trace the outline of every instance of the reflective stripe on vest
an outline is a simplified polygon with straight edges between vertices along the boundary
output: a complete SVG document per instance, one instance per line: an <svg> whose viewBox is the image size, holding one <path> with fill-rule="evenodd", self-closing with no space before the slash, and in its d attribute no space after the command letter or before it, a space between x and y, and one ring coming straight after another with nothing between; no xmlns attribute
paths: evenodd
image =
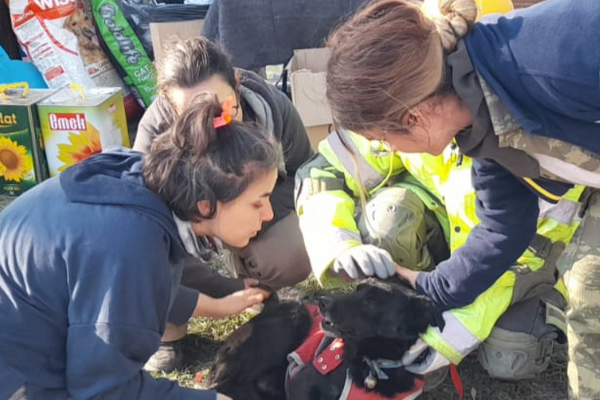
<svg viewBox="0 0 600 400"><path fill-rule="evenodd" d="M302 189L306 191L306 195L309 196L322 192L338 190L345 190L343 179L327 177L314 178L305 178L302 182Z"/></svg>
<svg viewBox="0 0 600 400"><path fill-rule="evenodd" d="M558 328L563 334L567 335L566 318L566 313L561 309L550 302L546 302L546 323L554 326Z"/></svg>
<svg viewBox="0 0 600 400"><path fill-rule="evenodd" d="M458 364L467 355L478 347L482 342L470 332L451 312L444 313L444 319L446 323L443 332L440 332L439 328L430 328L425 335L435 335L443 339L442 341L436 341L436 350L442 354L453 364Z"/></svg>
<svg viewBox="0 0 600 400"><path fill-rule="evenodd" d="M558 203L554 204L540 200L540 210L539 219L546 218L568 225L581 219L578 215L578 211L580 207L580 203L575 202L564 199L561 199Z"/></svg>
<svg viewBox="0 0 600 400"><path fill-rule="evenodd" d="M368 163L361 154L346 130L341 129L332 134L328 135L327 140L331 148L345 169L356 182L362 183L367 190L371 190L378 186L386 177L381 174Z"/></svg>

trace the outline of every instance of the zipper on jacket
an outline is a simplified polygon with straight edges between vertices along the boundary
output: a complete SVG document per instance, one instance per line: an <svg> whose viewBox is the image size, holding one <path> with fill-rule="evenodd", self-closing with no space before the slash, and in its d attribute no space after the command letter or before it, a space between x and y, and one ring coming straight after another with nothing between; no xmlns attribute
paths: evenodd
<svg viewBox="0 0 600 400"><path fill-rule="evenodd" d="M451 162L456 162L456 165L460 167L462 165L463 159L463 154L458 146L458 145L455 139L452 139L450 146L452 154L451 155Z"/></svg>

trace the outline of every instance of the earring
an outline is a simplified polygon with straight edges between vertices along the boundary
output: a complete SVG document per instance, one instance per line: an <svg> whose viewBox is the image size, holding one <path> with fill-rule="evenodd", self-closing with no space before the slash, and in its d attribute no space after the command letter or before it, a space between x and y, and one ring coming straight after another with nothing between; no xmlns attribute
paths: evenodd
<svg viewBox="0 0 600 400"><path fill-rule="evenodd" d="M376 157L383 157L387 156L392 152L390 144L385 140L385 137L381 138L383 139L371 141L371 147L370 149L372 154Z"/></svg>

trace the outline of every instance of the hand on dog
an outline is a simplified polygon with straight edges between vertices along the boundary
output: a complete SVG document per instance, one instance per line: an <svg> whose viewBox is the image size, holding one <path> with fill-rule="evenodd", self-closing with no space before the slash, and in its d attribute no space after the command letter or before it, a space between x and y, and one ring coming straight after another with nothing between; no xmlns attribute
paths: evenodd
<svg viewBox="0 0 600 400"><path fill-rule="evenodd" d="M214 318L223 318L239 314L248 308L261 303L269 297L270 292L259 288L250 288L235 292L223 298L217 299L218 305L217 304L218 315Z"/></svg>
<svg viewBox="0 0 600 400"><path fill-rule="evenodd" d="M402 281L409 285L411 288L416 289L416 280L419 273L420 272L416 271L403 267L399 265L395 265L395 272L399 277Z"/></svg>
<svg viewBox="0 0 600 400"><path fill-rule="evenodd" d="M214 298L201 293L198 298L197 304L193 316L197 317L201 316L215 318L224 318L239 314L248 308L261 303L270 296L270 292L260 288L252 287L235 292L223 298Z"/></svg>
<svg viewBox="0 0 600 400"><path fill-rule="evenodd" d="M385 279L391 276L395 273L395 263L388 252L373 245L366 244L354 247L347 250L338 257L333 264L333 271L337 274L344 272L352 279L359 279L363 275L368 277L375 276L381 279Z"/></svg>

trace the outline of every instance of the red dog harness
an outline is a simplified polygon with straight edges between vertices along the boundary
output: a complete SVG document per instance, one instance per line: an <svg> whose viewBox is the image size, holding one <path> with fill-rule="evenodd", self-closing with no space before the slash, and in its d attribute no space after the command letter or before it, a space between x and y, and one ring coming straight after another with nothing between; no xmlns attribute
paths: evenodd
<svg viewBox="0 0 600 400"><path fill-rule="evenodd" d="M287 383L293 380L301 369L312 366L322 375L326 375L340 366L343 362L344 344L342 339L336 338L329 344L329 339L321 327L321 323L324 318L320 313L316 305L306 305L312 319L312 325L308 336L304 343L297 349L288 355L288 359L289 363L286 378L286 389L289 385ZM360 388L353 383L349 371L346 371L346 379L339 400L389 400L376 392ZM422 393L424 385L423 378L415 377L414 384L414 390L410 392L402 393L397 394L392 400L414 400Z"/></svg>

